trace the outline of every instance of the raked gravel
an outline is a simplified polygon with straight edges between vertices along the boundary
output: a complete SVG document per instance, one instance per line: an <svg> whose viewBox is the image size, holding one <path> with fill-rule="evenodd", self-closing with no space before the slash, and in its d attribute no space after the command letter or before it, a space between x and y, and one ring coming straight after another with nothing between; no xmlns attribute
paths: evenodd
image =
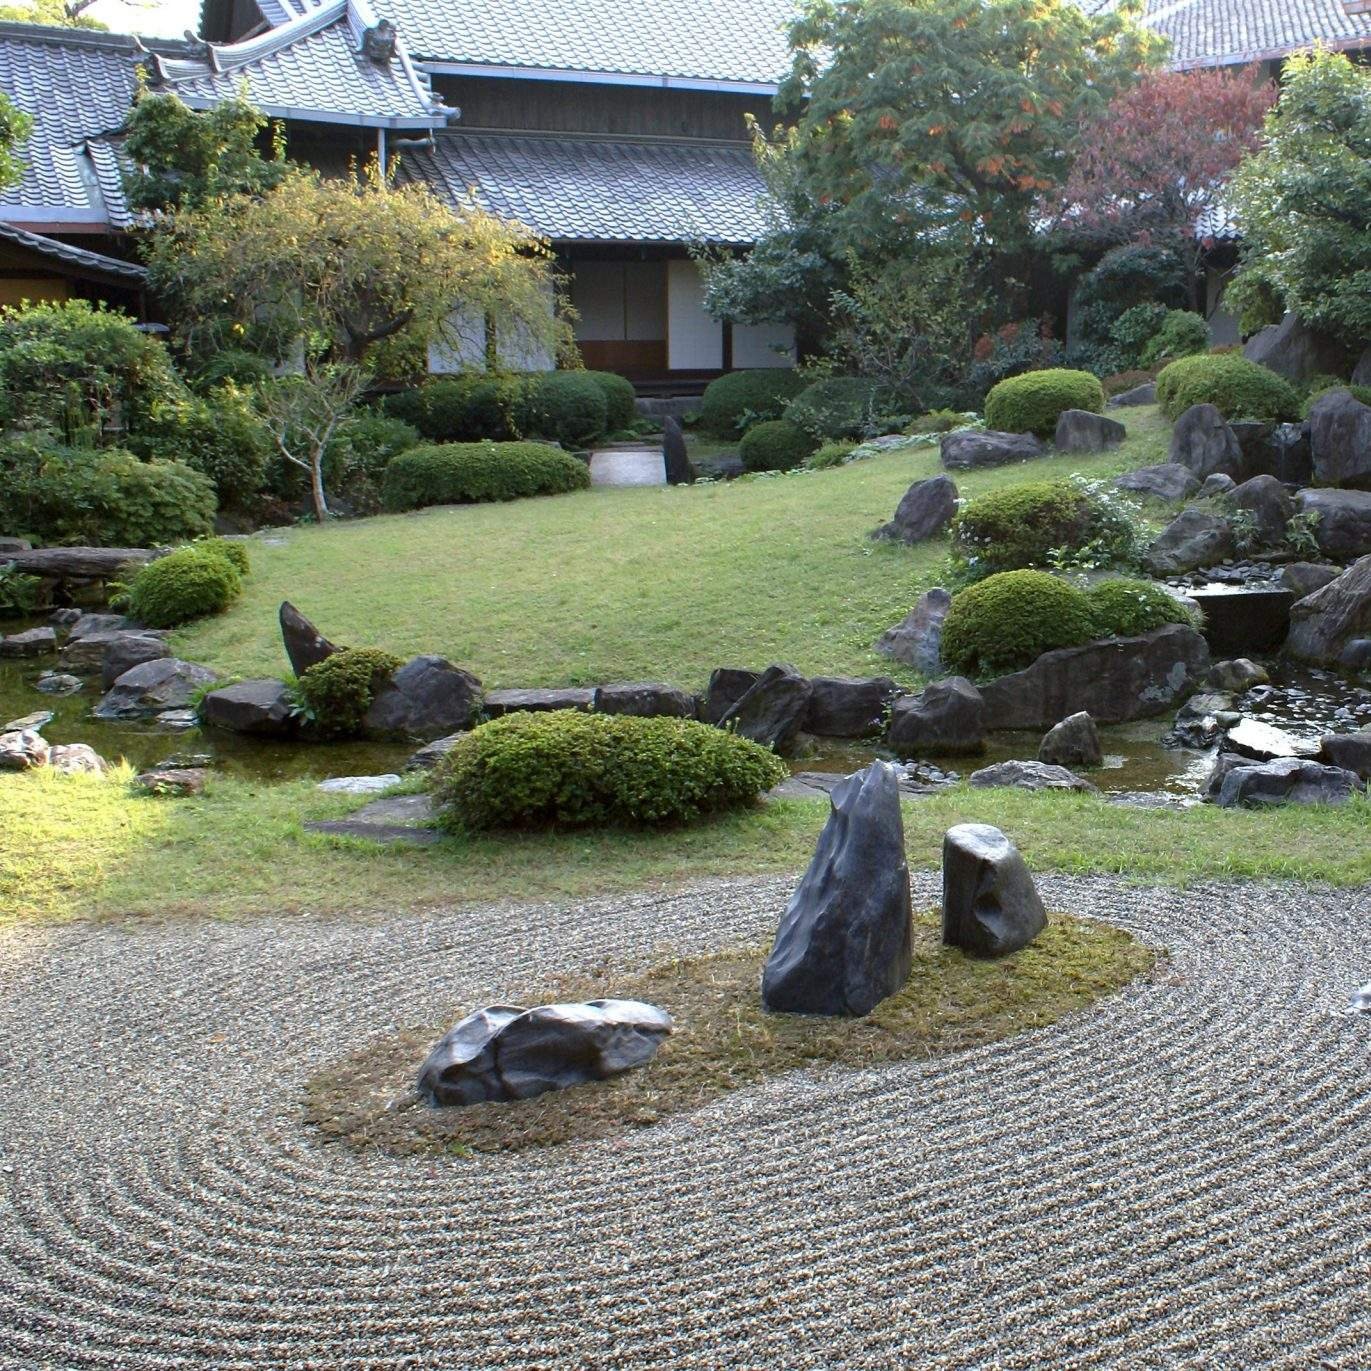
<svg viewBox="0 0 1371 1371"><path fill-rule="evenodd" d="M400 1159L317 1144L301 1121L300 1083L321 1065L395 1026L445 1021L556 969L641 961L768 934L787 895L787 882L719 881L684 893L559 908L492 908L402 918L10 929L0 933L0 1366L7 1368L382 1368L1371 1367L1371 1017L1346 1012L1348 995L1371 976L1371 893L1247 885L1157 891L1096 880L1043 881L1048 905L1108 919L1172 953L1161 975L1048 1030L951 1057L860 1072L799 1073L617 1140L507 1156ZM918 899L936 899L931 877L917 877Z"/></svg>

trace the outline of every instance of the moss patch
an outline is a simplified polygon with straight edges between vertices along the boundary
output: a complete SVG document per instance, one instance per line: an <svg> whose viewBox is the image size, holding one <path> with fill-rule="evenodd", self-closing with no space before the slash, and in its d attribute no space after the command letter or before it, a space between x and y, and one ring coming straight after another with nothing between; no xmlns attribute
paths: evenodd
<svg viewBox="0 0 1371 1371"><path fill-rule="evenodd" d="M610 997L641 999L668 1009L677 1027L650 1064L612 1080L515 1102L430 1110L414 1099L412 1088L419 1066L446 1028L475 1006L455 1007L450 1021L391 1034L317 1074L306 1086L306 1114L326 1138L398 1153L515 1151L614 1135L700 1106L725 1093L809 1066L865 1067L950 1053L1046 1026L1153 969L1156 954L1118 929L1058 913L1034 945L1007 958L982 962L942 945L936 909L915 918L913 971L905 988L863 1018L847 1019L765 1013L760 1005L760 973L768 948L752 946L673 960L627 976L606 970L548 985L515 1001L525 1004Z"/></svg>

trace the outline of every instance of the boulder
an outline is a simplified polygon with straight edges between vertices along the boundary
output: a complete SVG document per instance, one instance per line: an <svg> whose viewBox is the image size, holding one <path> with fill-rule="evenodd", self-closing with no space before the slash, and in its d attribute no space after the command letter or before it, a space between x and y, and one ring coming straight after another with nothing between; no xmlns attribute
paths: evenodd
<svg viewBox="0 0 1371 1371"><path fill-rule="evenodd" d="M197 728L200 722L197 712L194 708L176 708L160 711L153 717L157 727L173 731L185 731Z"/></svg>
<svg viewBox="0 0 1371 1371"><path fill-rule="evenodd" d="M924 541L942 532L950 523L957 509L958 491L954 482L947 476L938 476L913 483L902 497L891 521L872 531L871 539L897 541L912 544Z"/></svg>
<svg viewBox="0 0 1371 1371"><path fill-rule="evenodd" d="M30 540L14 537L0 537L0 560L6 560L14 554L31 550L32 546Z"/></svg>
<svg viewBox="0 0 1371 1371"><path fill-rule="evenodd" d="M1349 1012L1366 1013L1371 1013L1371 983L1367 983L1351 994L1348 1007Z"/></svg>
<svg viewBox="0 0 1371 1371"><path fill-rule="evenodd" d="M50 747L48 764L51 769L61 774L104 774L108 769L108 763L86 744L76 743Z"/></svg>
<svg viewBox="0 0 1371 1371"><path fill-rule="evenodd" d="M72 607L64 607L53 610L49 616L48 621L51 625L61 630L69 630L82 616L85 611Z"/></svg>
<svg viewBox="0 0 1371 1371"><path fill-rule="evenodd" d="M1251 516L1261 543L1267 546L1276 546L1284 541L1287 526L1295 511L1294 503L1281 482L1271 475L1258 475L1247 480L1238 486L1225 497L1225 502L1230 508L1244 511Z"/></svg>
<svg viewBox="0 0 1371 1371"><path fill-rule="evenodd" d="M669 415L663 419L663 451L665 478L668 485L692 484L698 478L690 458L681 423L677 416Z"/></svg>
<svg viewBox="0 0 1371 1371"><path fill-rule="evenodd" d="M1335 665L1353 641L1371 636L1371 556L1365 556L1356 562L1332 582L1296 603L1291 610L1291 625L1285 648L1287 654L1299 660L1318 664Z"/></svg>
<svg viewBox="0 0 1371 1371"><path fill-rule="evenodd" d="M1276 456L1273 440L1275 425L1266 421L1234 419L1229 421L1229 427L1237 441L1241 456L1242 481L1260 474L1272 474L1276 463Z"/></svg>
<svg viewBox="0 0 1371 1371"><path fill-rule="evenodd" d="M988 430L967 429L946 433L940 441L941 460L944 467L956 470L971 470L999 466L1032 459L1043 455L1046 449L1043 443L1032 434L1019 434Z"/></svg>
<svg viewBox="0 0 1371 1371"><path fill-rule="evenodd" d="M986 708L980 690L967 678L956 676L930 683L920 694L897 699L892 707L887 737L887 744L900 756L941 756L978 753L984 750L986 726Z"/></svg>
<svg viewBox="0 0 1371 1371"><path fill-rule="evenodd" d="M1241 448L1234 434L1217 407L1210 404L1198 404L1181 413L1173 428L1169 452L1169 462L1184 466L1202 480L1215 473L1227 474L1237 480L1244 474Z"/></svg>
<svg viewBox="0 0 1371 1371"><path fill-rule="evenodd" d="M1295 498L1298 513L1315 515L1313 535L1320 552L1327 557L1344 560L1371 554L1371 491L1323 489L1306 489L1298 492Z"/></svg>
<svg viewBox="0 0 1371 1371"><path fill-rule="evenodd" d="M309 668L324 660L338 650L337 646L321 635L312 623L288 601L283 601L279 610L279 621L285 650L293 672L298 679Z"/></svg>
<svg viewBox="0 0 1371 1371"><path fill-rule="evenodd" d="M42 693L55 696L65 696L77 693L83 688L83 682L80 677L70 674L49 672L42 675L35 684L35 689Z"/></svg>
<svg viewBox="0 0 1371 1371"><path fill-rule="evenodd" d="M0 658L26 658L49 654L57 651L56 634L53 628L44 626L32 628L0 638Z"/></svg>
<svg viewBox="0 0 1371 1371"><path fill-rule="evenodd" d="M1038 753L1038 762L1064 767L1097 767L1102 764L1103 756L1098 730L1089 712L1078 711L1053 726L1043 738Z"/></svg>
<svg viewBox="0 0 1371 1371"><path fill-rule="evenodd" d="M1363 782L1371 781L1371 727L1354 733L1325 735L1321 740L1317 760L1325 764L1355 773Z"/></svg>
<svg viewBox="0 0 1371 1371"><path fill-rule="evenodd" d="M501 1005L480 1009L460 1021L439 1041L420 1068L417 1093L430 1107L458 1106L532 1098L547 1092L610 1078L649 1061L672 1030L671 1016L660 1008L637 1001L597 1000L583 1003L546 1005L530 1009Z"/></svg>
<svg viewBox="0 0 1371 1371"><path fill-rule="evenodd" d="M68 626L68 641L75 641L94 635L118 632L130 628L130 621L125 615L88 612L83 613Z"/></svg>
<svg viewBox="0 0 1371 1371"><path fill-rule="evenodd" d="M594 691L593 709L599 713L651 717L660 716L694 718L696 706L694 695L668 684L647 682L609 683L598 687Z"/></svg>
<svg viewBox="0 0 1371 1371"><path fill-rule="evenodd" d="M73 673L88 673L101 671L106 650L113 643L128 635L121 631L93 633L82 638L66 641L59 651L59 664L67 671Z"/></svg>
<svg viewBox="0 0 1371 1371"><path fill-rule="evenodd" d="M405 736L423 740L470 728L481 710L482 690L480 681L471 673L456 666L441 656L423 655L413 658L395 671L388 682L374 697L363 719L364 731L377 736Z"/></svg>
<svg viewBox="0 0 1371 1371"><path fill-rule="evenodd" d="M1243 347L1243 356L1294 382L1308 381L1318 376L1347 374L1352 358L1343 344L1305 324L1295 313L1287 313L1280 322L1263 328L1251 337Z"/></svg>
<svg viewBox="0 0 1371 1371"><path fill-rule="evenodd" d="M712 672L705 692L698 704L698 717L705 722L716 726L720 721L757 682L760 673L751 670L725 667L716 669Z"/></svg>
<svg viewBox="0 0 1371 1371"><path fill-rule="evenodd" d="M811 695L811 684L790 664L774 664L766 669L754 684L720 720L719 726L781 753L789 749L801 730Z"/></svg>
<svg viewBox="0 0 1371 1371"><path fill-rule="evenodd" d="M898 991L907 980L912 962L912 907L896 768L879 761L843 781L830 795L830 812L810 865L787 906L763 972L762 997L765 1009L774 1012L861 1016Z"/></svg>
<svg viewBox="0 0 1371 1371"><path fill-rule="evenodd" d="M1241 585L1220 585L1187 591L1186 598L1204 614L1203 633L1213 654L1224 656L1247 652L1275 651L1282 645L1288 631L1294 598L1290 591L1269 582Z"/></svg>
<svg viewBox="0 0 1371 1371"><path fill-rule="evenodd" d="M980 957L1004 956L1030 944L1047 925L1046 913L1022 856L1002 831L990 825L960 824L948 830L943 842L943 891L942 934L944 943Z"/></svg>
<svg viewBox="0 0 1371 1371"><path fill-rule="evenodd" d="M149 549L78 547L36 549L7 555L18 571L56 581L104 581L125 575L131 568L154 559L157 554Z"/></svg>
<svg viewBox="0 0 1371 1371"><path fill-rule="evenodd" d="M1363 404L1347 389L1335 389L1318 397L1309 410L1310 437L1313 480L1321 485L1346 488L1371 489L1371 407Z"/></svg>
<svg viewBox="0 0 1371 1371"><path fill-rule="evenodd" d="M1097 453L1119 446L1127 436L1126 428L1122 423L1091 411L1072 409L1060 413L1054 436L1054 447L1061 452L1086 454Z"/></svg>
<svg viewBox="0 0 1371 1371"><path fill-rule="evenodd" d="M593 688L562 688L534 689L506 689L487 692L484 698L484 710L491 718L517 712L548 712L562 710L588 711L593 707L595 693Z"/></svg>
<svg viewBox="0 0 1371 1371"><path fill-rule="evenodd" d="M1296 600L1302 599L1337 579L1342 572L1342 568L1326 563L1295 562L1282 566L1277 576L1277 583L1291 591Z"/></svg>
<svg viewBox="0 0 1371 1371"><path fill-rule="evenodd" d="M1115 395L1107 401L1107 408L1120 408L1135 407L1155 404L1157 399L1156 385L1155 381L1149 381Z"/></svg>
<svg viewBox="0 0 1371 1371"><path fill-rule="evenodd" d="M1216 804L1226 808L1248 805L1294 804L1318 804L1341 805L1365 789L1362 780L1352 771L1297 757L1286 757L1270 761L1245 765L1230 765L1225 769L1216 797Z"/></svg>
<svg viewBox="0 0 1371 1371"><path fill-rule="evenodd" d="M923 593L911 611L901 623L885 631L873 646L877 652L929 676L936 676L941 669L940 649L943 624L953 598L947 589L933 588Z"/></svg>
<svg viewBox="0 0 1371 1371"><path fill-rule="evenodd" d="M20 771L38 768L47 764L50 752L49 744L36 729L24 729L0 733L0 771Z"/></svg>
<svg viewBox="0 0 1371 1371"><path fill-rule="evenodd" d="M1219 739L1225 728L1238 722L1233 694L1221 691L1204 691L1192 695L1178 711L1172 728L1164 740L1166 745L1203 749L1213 746Z"/></svg>
<svg viewBox="0 0 1371 1371"><path fill-rule="evenodd" d="M203 792L208 778L208 771L203 768L155 768L136 775L134 785L146 794L170 797L186 797L199 795Z"/></svg>
<svg viewBox="0 0 1371 1371"><path fill-rule="evenodd" d="M1181 503L1200 491L1200 480L1186 467L1173 462L1139 468L1124 473L1116 478L1115 485L1122 490L1166 503Z"/></svg>
<svg viewBox="0 0 1371 1371"><path fill-rule="evenodd" d="M891 702L899 693L899 688L892 678L815 677L810 680L811 692L802 725L802 732L822 737L861 738L880 733L884 725L886 712Z"/></svg>
<svg viewBox="0 0 1371 1371"><path fill-rule="evenodd" d="M425 744L411 755L405 762L403 770L407 773L433 770L448 754L465 733L458 732Z"/></svg>
<svg viewBox="0 0 1371 1371"><path fill-rule="evenodd" d="M32 730L39 731L54 720L55 714L51 711L44 710L34 712L6 722L0 726L0 733L20 732L26 730Z"/></svg>
<svg viewBox="0 0 1371 1371"><path fill-rule="evenodd" d="M1235 549L1234 537L1228 521L1220 515L1191 506L1183 511L1152 541L1145 554L1145 562L1148 570L1155 576L1175 575L1220 562L1232 556Z"/></svg>
<svg viewBox="0 0 1371 1371"><path fill-rule="evenodd" d="M1216 690L1236 694L1240 694L1258 685L1269 684L1270 677L1265 668L1245 657L1213 663L1206 679L1206 684Z"/></svg>
<svg viewBox="0 0 1371 1371"><path fill-rule="evenodd" d="M240 682L209 692L201 700L201 715L205 723L240 734L255 736L284 737L294 732L298 725L289 688L280 679L260 678Z"/></svg>
<svg viewBox="0 0 1371 1371"><path fill-rule="evenodd" d="M163 657L133 666L118 678L93 711L93 716L106 721L144 717L189 707L201 688L218 680L216 673L196 664L171 657Z"/></svg>
<svg viewBox="0 0 1371 1371"><path fill-rule="evenodd" d="M394 773L327 778L316 784L315 789L325 793L335 793L351 795L360 795L381 793L394 788L401 783L401 777Z"/></svg>
<svg viewBox="0 0 1371 1371"><path fill-rule="evenodd" d="M1200 497L1207 499L1225 495L1237 489L1237 483L1232 477L1222 473L1214 473L1205 479L1198 492Z"/></svg>
<svg viewBox="0 0 1371 1371"><path fill-rule="evenodd" d="M1085 793L1097 793L1097 787L1064 766L1036 761L1010 760L974 771L967 782L974 788L1018 788L1034 791L1052 790Z"/></svg>
<svg viewBox="0 0 1371 1371"><path fill-rule="evenodd" d="M1044 653L1028 668L981 685L980 691L985 703L985 721L988 729L1047 729L1066 716L1084 710L1099 724L1126 722L1169 712L1188 696L1210 668L1209 650L1201 634L1187 625L1170 624L1134 638L1113 638Z"/></svg>
<svg viewBox="0 0 1371 1371"><path fill-rule="evenodd" d="M100 660L102 689L108 690L122 674L135 666L167 656L167 647L164 633L147 630L95 635L82 642L99 642L103 644Z"/></svg>
<svg viewBox="0 0 1371 1371"><path fill-rule="evenodd" d="M1223 743L1223 751L1257 761L1266 761L1289 757L1312 756L1317 750L1317 745L1297 739L1286 731L1252 718L1244 718L1226 732Z"/></svg>

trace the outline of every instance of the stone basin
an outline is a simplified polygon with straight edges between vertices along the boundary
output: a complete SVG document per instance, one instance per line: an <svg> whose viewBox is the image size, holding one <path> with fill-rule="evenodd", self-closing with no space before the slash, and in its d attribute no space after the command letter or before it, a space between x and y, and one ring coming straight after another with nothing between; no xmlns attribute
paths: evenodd
<svg viewBox="0 0 1371 1371"><path fill-rule="evenodd" d="M1198 605L1205 617L1204 635L1214 658L1219 659L1273 652L1281 647L1289 631L1290 613L1295 597L1291 591L1271 584L1230 584L1211 582L1201 587L1185 589L1183 594Z"/></svg>

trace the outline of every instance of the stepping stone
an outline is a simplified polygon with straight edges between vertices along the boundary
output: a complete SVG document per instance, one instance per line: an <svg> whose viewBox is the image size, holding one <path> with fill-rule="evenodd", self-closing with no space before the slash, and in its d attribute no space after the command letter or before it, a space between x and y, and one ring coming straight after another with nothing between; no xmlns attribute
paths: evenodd
<svg viewBox="0 0 1371 1371"><path fill-rule="evenodd" d="M389 773L377 775L330 778L318 783L316 789L323 792L360 795L383 792L393 788L399 784L401 779L398 774Z"/></svg>
<svg viewBox="0 0 1371 1371"><path fill-rule="evenodd" d="M372 802L343 820L306 822L303 826L308 831L361 838L383 844L405 842L421 845L430 845L440 842L444 836L442 830L427 826L436 814L432 797L426 794L393 796Z"/></svg>
<svg viewBox="0 0 1371 1371"><path fill-rule="evenodd" d="M631 449L607 449L593 453L590 462L591 486L625 487L630 486L661 486L667 484L664 455L662 449L635 448Z"/></svg>

